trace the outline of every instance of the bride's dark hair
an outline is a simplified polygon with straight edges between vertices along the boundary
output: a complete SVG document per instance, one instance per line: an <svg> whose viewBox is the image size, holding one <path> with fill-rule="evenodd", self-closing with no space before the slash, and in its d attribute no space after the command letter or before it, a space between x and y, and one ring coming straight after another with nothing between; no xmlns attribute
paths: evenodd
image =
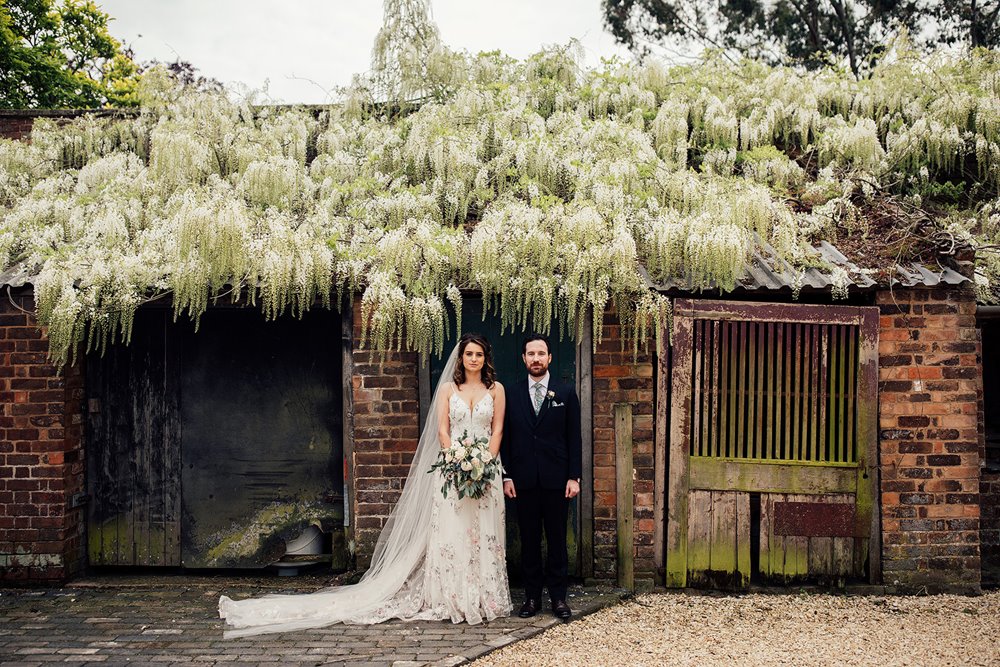
<svg viewBox="0 0 1000 667"><path fill-rule="evenodd" d="M496 374L492 356L492 348L489 342L483 335L476 333L466 333L459 339L458 358L452 379L457 388L466 382L464 363L464 353L469 343L474 343L480 346L484 352L484 362L480 377L487 388L491 388L495 382Z"/></svg>

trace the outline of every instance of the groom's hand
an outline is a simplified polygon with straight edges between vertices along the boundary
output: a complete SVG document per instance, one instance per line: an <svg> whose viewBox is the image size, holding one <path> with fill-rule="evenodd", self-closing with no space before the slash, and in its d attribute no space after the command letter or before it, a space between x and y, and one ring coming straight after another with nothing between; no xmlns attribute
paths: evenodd
<svg viewBox="0 0 1000 667"><path fill-rule="evenodd" d="M503 490L506 497L511 498L516 498L516 493L514 484L512 480L508 479L503 481Z"/></svg>
<svg viewBox="0 0 1000 667"><path fill-rule="evenodd" d="M580 484L575 480L571 479L567 481L565 495L566 499L571 499L575 497L579 494L580 490Z"/></svg>

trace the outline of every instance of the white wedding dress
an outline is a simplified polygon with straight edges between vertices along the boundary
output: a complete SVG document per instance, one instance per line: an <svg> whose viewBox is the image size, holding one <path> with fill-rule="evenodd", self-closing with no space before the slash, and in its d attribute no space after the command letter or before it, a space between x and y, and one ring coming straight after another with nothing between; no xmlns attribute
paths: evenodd
<svg viewBox="0 0 1000 667"><path fill-rule="evenodd" d="M506 570L504 500L499 478L481 499L459 498L453 491L445 499L440 492L444 480L440 473L426 474L438 453L436 420L429 419L418 446L404 490L376 546L371 568L358 584L301 595L274 595L237 601L221 596L218 613L227 622L226 638L327 626L334 623L373 624L391 619L414 620L446 620L475 624L509 615L512 608ZM456 395L450 396L448 410L452 439L466 431L471 437L490 436L494 410L492 395L488 394L471 408ZM445 369L453 368L455 352Z"/></svg>

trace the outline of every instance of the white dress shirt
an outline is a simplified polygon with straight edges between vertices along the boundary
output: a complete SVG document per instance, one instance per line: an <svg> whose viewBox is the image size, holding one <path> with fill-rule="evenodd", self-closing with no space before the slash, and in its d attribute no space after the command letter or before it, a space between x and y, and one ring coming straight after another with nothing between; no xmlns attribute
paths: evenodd
<svg viewBox="0 0 1000 667"><path fill-rule="evenodd" d="M547 392L550 379L550 374L548 370L541 380L537 380L533 377L529 375L528 378L528 383L529 395L534 401L534 385L539 381L543 386L543 397Z"/></svg>

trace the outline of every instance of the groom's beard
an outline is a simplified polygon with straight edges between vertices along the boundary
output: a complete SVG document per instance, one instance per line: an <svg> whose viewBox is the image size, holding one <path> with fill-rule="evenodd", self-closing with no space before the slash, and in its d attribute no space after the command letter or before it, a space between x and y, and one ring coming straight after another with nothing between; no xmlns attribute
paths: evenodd
<svg viewBox="0 0 1000 667"><path fill-rule="evenodd" d="M548 366L544 365L538 366L529 366L529 375L533 378L540 378L544 377L548 370Z"/></svg>

